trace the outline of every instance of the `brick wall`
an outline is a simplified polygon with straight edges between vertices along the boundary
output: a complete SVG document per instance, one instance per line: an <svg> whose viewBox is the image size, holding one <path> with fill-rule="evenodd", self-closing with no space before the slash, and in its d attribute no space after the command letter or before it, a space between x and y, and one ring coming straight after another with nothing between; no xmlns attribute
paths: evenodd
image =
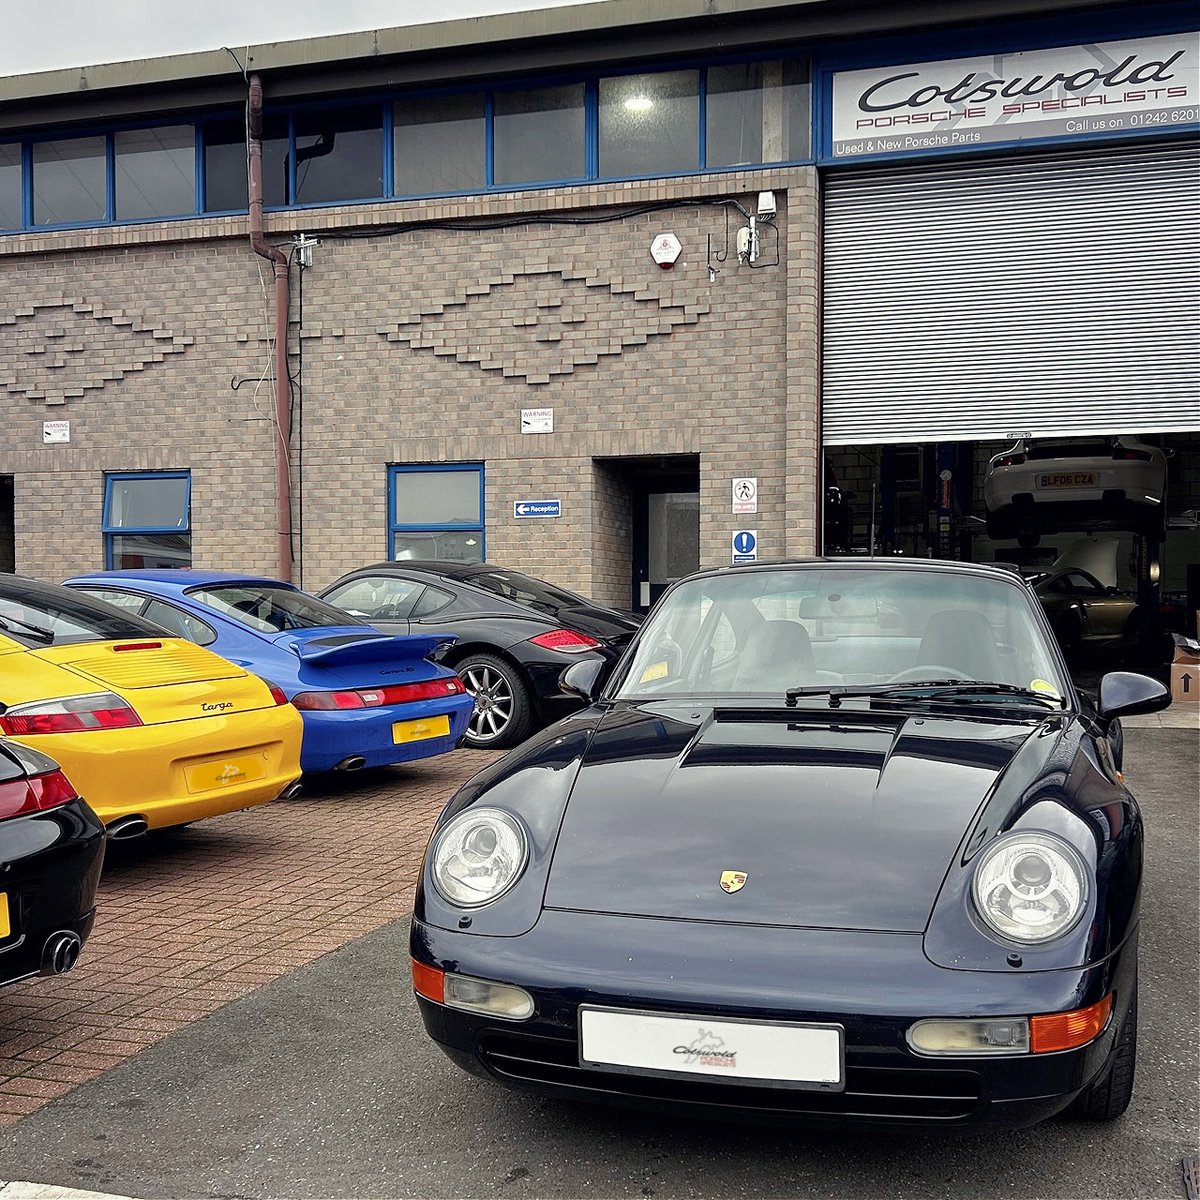
<svg viewBox="0 0 1200 1200"><path fill-rule="evenodd" d="M729 560L729 478L758 475L761 507L755 519L764 556L811 551L816 507L816 173L792 169L397 205L367 205L274 216L267 236L279 243L302 229L323 238L302 278L293 269L290 347L302 404L291 444L303 583L317 589L346 569L387 554L386 476L388 463L484 461L488 557L619 603L628 604L630 512L619 478L592 459L693 453L701 462L701 558L706 565ZM248 248L243 221L224 218L0 238L0 474L15 475L17 570L52 579L102 564L101 513L105 470L190 469L193 547L196 565L275 571L271 271ZM764 237L759 269L738 266L731 241L740 219L719 204L733 197L750 208L761 187L774 188L780 215ZM437 227L360 239L344 235L389 223L532 215L586 222L465 231ZM685 249L673 272L660 271L648 255L651 239L665 230L676 233ZM515 521L513 499L561 498L560 520ZM521 435L521 408L553 407L553 434ZM42 446L41 425L47 419L71 420L70 445ZM638 212L640 205L688 201L666 211Z"/></svg>

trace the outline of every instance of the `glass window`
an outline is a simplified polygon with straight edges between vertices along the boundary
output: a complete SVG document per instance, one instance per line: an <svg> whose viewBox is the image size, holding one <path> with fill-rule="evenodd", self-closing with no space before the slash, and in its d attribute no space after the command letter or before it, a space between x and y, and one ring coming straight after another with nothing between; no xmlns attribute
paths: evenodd
<svg viewBox="0 0 1200 1200"><path fill-rule="evenodd" d="M599 169L602 177L620 177L692 171L698 169L699 141L699 71L685 70L600 79L599 89Z"/></svg>
<svg viewBox="0 0 1200 1200"><path fill-rule="evenodd" d="M397 102L394 107L394 189L397 196L478 190L485 186L485 115L483 94L469 94L414 99Z"/></svg>
<svg viewBox="0 0 1200 1200"><path fill-rule="evenodd" d="M0 145L0 229L20 229L23 225L22 196L22 153L20 144Z"/></svg>
<svg viewBox="0 0 1200 1200"><path fill-rule="evenodd" d="M708 68L707 74L706 127L706 165L712 167L762 162L763 129L763 63L749 63Z"/></svg>
<svg viewBox="0 0 1200 1200"><path fill-rule="evenodd" d="M190 475L184 472L111 475L107 477L103 522L108 564L111 569L170 568L191 566L190 501Z"/></svg>
<svg viewBox="0 0 1200 1200"><path fill-rule="evenodd" d="M408 619L415 600L422 590L423 584L408 579L379 575L359 578L331 590L323 597L330 603L354 616L371 620L403 621Z"/></svg>
<svg viewBox="0 0 1200 1200"><path fill-rule="evenodd" d="M524 91L497 92L494 97L494 183L498 185L584 177L585 170L584 145L584 84L578 84Z"/></svg>
<svg viewBox="0 0 1200 1200"><path fill-rule="evenodd" d="M195 213L195 127L186 125L118 132L114 135L116 214L118 220L176 216Z"/></svg>
<svg viewBox="0 0 1200 1200"><path fill-rule="evenodd" d="M34 225L104 221L107 215L106 192L106 139L103 135L66 140L38 142L33 145L33 177Z"/></svg>
<svg viewBox="0 0 1200 1200"><path fill-rule="evenodd" d="M432 586L428 586L420 597L411 614L412 619L421 619L435 614L446 608L454 602L456 598L453 594Z"/></svg>
<svg viewBox="0 0 1200 1200"><path fill-rule="evenodd" d="M383 165L382 116L380 105L371 105L315 111L297 115L295 127L296 189L294 203L307 204L379 197L383 195Z"/></svg>
<svg viewBox="0 0 1200 1200"><path fill-rule="evenodd" d="M365 626L365 622L351 618L347 613L325 601L283 585L231 584L192 589L186 593L190 598L257 631L270 634L299 629L352 627Z"/></svg>
<svg viewBox="0 0 1200 1200"><path fill-rule="evenodd" d="M281 206L289 203L290 192L289 171L289 151L290 145L289 122L287 116L264 117L262 135L263 204L267 206Z"/></svg>
<svg viewBox="0 0 1200 1200"><path fill-rule="evenodd" d="M244 119L207 123L203 129L205 172L204 210L210 212L235 211L247 210L248 204L246 129Z"/></svg>
<svg viewBox="0 0 1200 1200"><path fill-rule="evenodd" d="M391 502L391 557L396 560L431 559L478 562L483 560L483 465L474 464L465 466L393 467L390 476Z"/></svg>
<svg viewBox="0 0 1200 1200"><path fill-rule="evenodd" d="M121 611L76 590L10 576L0 580L0 621L5 622L5 635L32 646L149 636L162 633L157 627L130 612Z"/></svg>
<svg viewBox="0 0 1200 1200"><path fill-rule="evenodd" d="M136 613L140 613L146 602L143 596L132 593L110 589L89 586L74 589L86 593L94 598L122 609Z"/></svg>
<svg viewBox="0 0 1200 1200"><path fill-rule="evenodd" d="M142 615L176 635L203 646L209 645L216 641L217 636L214 630L199 618L172 605L159 600L151 600Z"/></svg>

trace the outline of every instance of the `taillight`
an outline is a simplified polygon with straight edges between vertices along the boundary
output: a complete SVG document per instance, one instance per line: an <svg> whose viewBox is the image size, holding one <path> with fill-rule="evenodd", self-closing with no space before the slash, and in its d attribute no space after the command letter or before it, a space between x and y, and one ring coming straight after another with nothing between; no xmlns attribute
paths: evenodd
<svg viewBox="0 0 1200 1200"><path fill-rule="evenodd" d="M591 637L566 629L557 629L528 639L531 643L543 648L568 653L582 653L601 649L601 643Z"/></svg>
<svg viewBox="0 0 1200 1200"><path fill-rule="evenodd" d="M21 736L114 729L141 726L142 722L135 710L122 698L110 692L103 692L11 706L0 718L0 731L13 736Z"/></svg>
<svg viewBox="0 0 1200 1200"><path fill-rule="evenodd" d="M0 820L58 808L77 798L77 792L60 769L48 773L6 782L0 782Z"/></svg>
<svg viewBox="0 0 1200 1200"><path fill-rule="evenodd" d="M288 704L288 699L282 688L277 685L271 684L269 686L270 694L275 705L282 706Z"/></svg>
<svg viewBox="0 0 1200 1200"><path fill-rule="evenodd" d="M447 678L404 684L390 685L382 688L298 693L291 702L298 709L312 711L344 710L377 707L464 694L465 687L456 675Z"/></svg>
<svg viewBox="0 0 1200 1200"><path fill-rule="evenodd" d="M1118 445L1114 447L1111 456L1113 460L1124 461L1151 461L1153 456L1147 452Z"/></svg>
<svg viewBox="0 0 1200 1200"><path fill-rule="evenodd" d="M1001 456L994 461L994 465L998 467L1008 467L1025 464L1027 460L1027 455L1020 453Z"/></svg>
<svg viewBox="0 0 1200 1200"><path fill-rule="evenodd" d="M158 641L152 642L143 642L119 644L112 646L113 652L139 651L143 650L162 649L162 642Z"/></svg>

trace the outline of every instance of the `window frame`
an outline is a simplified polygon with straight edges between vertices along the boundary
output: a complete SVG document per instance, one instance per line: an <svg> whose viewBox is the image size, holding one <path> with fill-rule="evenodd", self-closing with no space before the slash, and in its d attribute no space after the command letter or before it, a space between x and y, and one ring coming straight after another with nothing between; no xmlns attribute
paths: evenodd
<svg viewBox="0 0 1200 1200"><path fill-rule="evenodd" d="M486 531L487 517L485 505L485 464L481 462L452 463L391 464L388 469L387 488L387 553L389 562L395 562L396 534L449 532L464 533L478 532L480 541L480 562L486 562ZM396 481L403 474L443 474L452 472L474 472L477 476L479 499L479 523L454 522L428 523L398 521L396 517Z"/></svg>
<svg viewBox="0 0 1200 1200"><path fill-rule="evenodd" d="M102 533L104 540L105 570L113 570L113 537L137 534L187 534L190 540L192 535L191 506L192 483L190 470L152 470L146 471L107 472L104 476L104 495L102 513ZM184 526L137 526L113 525L110 519L112 499L113 483L128 480L141 480L146 479L182 479L186 483L184 504L185 522Z"/></svg>

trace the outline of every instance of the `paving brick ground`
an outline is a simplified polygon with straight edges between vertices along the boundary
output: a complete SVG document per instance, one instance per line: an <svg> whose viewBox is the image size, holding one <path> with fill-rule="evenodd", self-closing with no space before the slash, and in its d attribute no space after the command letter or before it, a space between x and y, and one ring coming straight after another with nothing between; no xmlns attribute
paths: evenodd
<svg viewBox="0 0 1200 1200"><path fill-rule="evenodd" d="M76 970L60 978L32 980L0 990L0 1126L8 1125L190 1023L257 988L409 912L416 875L433 818L458 785L496 755L462 750L431 761L363 776L327 781L290 800L198 823L178 835L110 846L101 883L97 924Z"/></svg>

